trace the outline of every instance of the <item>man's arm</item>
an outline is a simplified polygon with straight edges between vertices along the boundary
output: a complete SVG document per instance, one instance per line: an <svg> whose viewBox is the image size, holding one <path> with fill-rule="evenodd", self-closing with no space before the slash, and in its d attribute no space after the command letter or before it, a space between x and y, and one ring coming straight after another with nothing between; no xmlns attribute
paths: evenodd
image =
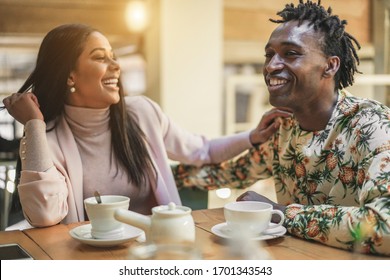
<svg viewBox="0 0 390 280"><path fill-rule="evenodd" d="M195 187L206 190L209 190L221 188L239 188L241 189L249 187L259 180L268 178L272 176L271 167L266 165L266 156L262 152L262 145L269 145L270 141L269 141L261 145L250 149L246 152L232 160L224 162L220 164L215 164L205 165L201 167L197 167L190 165L181 164L172 166L172 169L178 188L189 187Z"/></svg>

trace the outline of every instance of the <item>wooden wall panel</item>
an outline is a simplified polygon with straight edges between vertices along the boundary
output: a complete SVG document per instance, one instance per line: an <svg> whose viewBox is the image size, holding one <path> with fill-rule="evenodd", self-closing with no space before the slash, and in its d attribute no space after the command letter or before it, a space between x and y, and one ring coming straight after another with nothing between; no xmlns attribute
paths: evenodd
<svg viewBox="0 0 390 280"><path fill-rule="evenodd" d="M88 24L98 29L108 36L114 46L117 41L119 45L129 45L138 40L138 34L133 34L127 29L125 21L125 8L128 1L122 0L111 1L101 0L86 0L82 1L78 0L70 0L66 1L60 0L0 0L0 34L20 36L25 35L29 36L34 35L42 36L55 27L61 24L68 23L83 23Z"/></svg>
<svg viewBox="0 0 390 280"><path fill-rule="evenodd" d="M285 4L290 2L297 3L299 1L274 0L270 1L250 0L240 1L242 0L225 0L224 13L224 37L225 41L256 41L260 40L263 42L267 41L270 34L276 25L268 20L270 18L277 18L276 12L284 8ZM335 14L339 15L341 19L348 20L347 31L356 37L362 45L372 44L371 31L371 0L323 0L322 3L325 7L331 6Z"/></svg>

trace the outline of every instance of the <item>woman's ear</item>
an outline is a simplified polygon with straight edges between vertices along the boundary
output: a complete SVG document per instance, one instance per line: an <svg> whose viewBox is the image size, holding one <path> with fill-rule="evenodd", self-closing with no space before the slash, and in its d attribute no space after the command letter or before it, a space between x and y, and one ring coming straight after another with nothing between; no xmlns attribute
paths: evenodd
<svg viewBox="0 0 390 280"><path fill-rule="evenodd" d="M70 74L67 80L67 85L70 87L74 86L75 83L73 78L71 74Z"/></svg>
<svg viewBox="0 0 390 280"><path fill-rule="evenodd" d="M339 70L340 64L340 58L337 56L330 56L327 60L327 64L325 70L323 74L324 77L334 77L338 70Z"/></svg>

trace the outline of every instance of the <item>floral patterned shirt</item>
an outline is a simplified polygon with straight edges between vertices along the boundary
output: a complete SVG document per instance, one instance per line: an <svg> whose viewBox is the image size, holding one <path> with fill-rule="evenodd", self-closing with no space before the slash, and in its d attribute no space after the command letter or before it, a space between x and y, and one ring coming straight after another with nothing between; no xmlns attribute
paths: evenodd
<svg viewBox="0 0 390 280"><path fill-rule="evenodd" d="M206 189L212 189L224 187L237 188L249 187L258 180L270 177L274 178L278 203L287 206L285 213L286 218L284 224L290 234L306 239L313 240L335 247L369 253L390 255L390 109L373 100L356 98L343 89L339 94L337 104L325 129L321 131L309 132L301 129L296 119L292 118L285 119L278 132L266 142L250 150L236 159L216 165L207 165L199 169L192 166L182 165L177 166L174 171L178 186L185 187L195 186Z"/></svg>

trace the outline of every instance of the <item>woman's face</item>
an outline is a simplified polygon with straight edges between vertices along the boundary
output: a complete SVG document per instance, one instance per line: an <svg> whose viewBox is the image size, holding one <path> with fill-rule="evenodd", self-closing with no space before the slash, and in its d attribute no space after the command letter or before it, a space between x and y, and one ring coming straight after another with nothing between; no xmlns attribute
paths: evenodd
<svg viewBox="0 0 390 280"><path fill-rule="evenodd" d="M120 99L118 81L120 74L120 68L113 55L111 46L105 36L98 32L92 32L86 40L84 48L76 63L75 69L70 74L68 81L68 87L75 87L75 92L69 92L67 99L67 104L78 107L97 108L106 108L113 104L118 103Z"/></svg>

